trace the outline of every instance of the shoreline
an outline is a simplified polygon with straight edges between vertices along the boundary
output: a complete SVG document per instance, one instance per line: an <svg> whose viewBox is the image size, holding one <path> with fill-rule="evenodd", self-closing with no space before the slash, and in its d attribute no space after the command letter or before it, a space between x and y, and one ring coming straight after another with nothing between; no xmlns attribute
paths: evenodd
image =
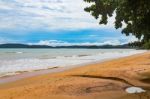
<svg viewBox="0 0 150 99"><path fill-rule="evenodd" d="M24 54L13 54L12 56L5 59L5 56L1 55L2 60L0 59L1 64L2 68L0 68L0 78L6 76L4 77L14 75L26 72L40 71L44 69L47 69L55 67L59 67L72 66L77 65L81 66L82 65L86 65L90 63L100 62L102 59L102 61L105 60L113 59L121 57L129 56L135 54L144 52L147 50L139 50L141 51L135 50L127 50L125 51L119 50L111 52L111 49L110 52L106 51L106 53L104 50L104 52L98 49L96 54L94 54L95 52L92 54L87 54L87 52L83 54L81 53L78 55L72 55L68 57L68 55L60 56L52 58L41 58L44 57L49 57L45 54L41 55L36 58L26 58L24 59L23 57L28 57ZM13 59L12 61L11 59L12 57L15 57L14 61ZM23 58L20 58L15 58L17 57L18 57L18 55ZM83 55L87 55L85 56L83 58ZM32 54L29 52L28 52L28 53ZM3 59L4 56L4 61ZM34 54L33 55L34 57ZM79 56L80 55L82 56Z"/></svg>
<svg viewBox="0 0 150 99"><path fill-rule="evenodd" d="M103 99L138 99L140 94L141 97L145 97L144 95L150 96L150 63L149 65L150 60L149 55L150 57L150 52L149 51L142 53L133 55L105 61L96 63L89 64L82 66L77 67L66 70L60 72L56 72L39 75L25 78L12 82L1 84L0 85L0 98L3 99L29 99L27 98L34 99L99 99L99 97L103 97ZM130 94L125 91L125 89L132 86L139 87L147 91L142 93L136 94Z"/></svg>
<svg viewBox="0 0 150 99"><path fill-rule="evenodd" d="M55 73L64 72L68 70L80 67L84 67L84 66L97 64L100 63L98 64L105 62L107 62L113 60L127 57L131 56L138 55L145 53L146 52L141 52L143 53L138 53L131 55L127 56L123 56L114 58L110 58L97 61L93 62L89 62L76 65L66 66L63 67L59 66L61 67L57 66L59 67L54 67L46 69L35 70L31 71L25 71L19 72L21 71L16 72L16 74L12 75L8 75L0 77L0 85L3 84L14 82L19 80L28 78L42 75Z"/></svg>
<svg viewBox="0 0 150 99"><path fill-rule="evenodd" d="M129 56L123 56L125 57L121 57L106 59L103 60L92 62L79 64L77 65L68 66L60 67L59 66L55 68L56 67L52 68L54 67L47 69L36 70L30 71L25 71L21 73L13 75L4 76L0 77L0 85L3 84L14 82L19 80L28 78L42 75L55 73L64 72L68 70L80 67L83 67L88 65L92 65L94 64L106 62L112 60L122 58L127 57ZM141 54L143 53L139 53L137 54ZM134 55L136 55L135 53ZM130 56L132 56L131 54Z"/></svg>

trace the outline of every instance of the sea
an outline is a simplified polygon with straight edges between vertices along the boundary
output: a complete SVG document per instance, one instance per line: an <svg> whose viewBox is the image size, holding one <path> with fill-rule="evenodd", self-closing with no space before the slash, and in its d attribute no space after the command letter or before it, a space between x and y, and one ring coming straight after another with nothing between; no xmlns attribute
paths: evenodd
<svg viewBox="0 0 150 99"><path fill-rule="evenodd" d="M25 72L31 72L37 70L41 70L46 69L63 67L80 65L85 64L104 61L104 60L108 60L118 58L132 55L145 52L145 50L126 49L69 49L58 48L54 49L0 49L0 77L14 75L18 73Z"/></svg>

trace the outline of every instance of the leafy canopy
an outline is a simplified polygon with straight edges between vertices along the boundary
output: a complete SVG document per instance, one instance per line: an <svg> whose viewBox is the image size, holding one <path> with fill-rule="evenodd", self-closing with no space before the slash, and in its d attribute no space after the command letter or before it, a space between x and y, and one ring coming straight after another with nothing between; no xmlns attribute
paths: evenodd
<svg viewBox="0 0 150 99"><path fill-rule="evenodd" d="M86 2L91 3L93 4L89 7L85 8L85 12L86 11L90 13L97 19L101 17L99 24L107 24L108 22L108 18L113 16L114 11L116 13L115 22L115 29L122 28L123 24L122 25L123 21L126 25L124 29L123 27L122 33L126 34L127 36L130 34L134 35L135 36L139 39L143 39L140 41L144 44L150 41L150 0L83 0Z"/></svg>

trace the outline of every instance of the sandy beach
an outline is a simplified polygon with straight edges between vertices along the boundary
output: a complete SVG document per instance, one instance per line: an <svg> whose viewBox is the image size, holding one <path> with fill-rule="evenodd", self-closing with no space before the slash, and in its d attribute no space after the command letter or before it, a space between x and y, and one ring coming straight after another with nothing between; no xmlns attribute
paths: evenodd
<svg viewBox="0 0 150 99"><path fill-rule="evenodd" d="M45 74L38 76L27 78L12 82L0 84L0 99L140 99L140 97L142 97L141 99L149 99L150 95L150 52L145 52L145 53L134 55L127 57L116 59L110 61L92 64L79 67L68 70L62 71L58 73ZM130 94L125 91L126 87L127 88L132 86L134 86L142 88L147 91L145 93L135 94Z"/></svg>

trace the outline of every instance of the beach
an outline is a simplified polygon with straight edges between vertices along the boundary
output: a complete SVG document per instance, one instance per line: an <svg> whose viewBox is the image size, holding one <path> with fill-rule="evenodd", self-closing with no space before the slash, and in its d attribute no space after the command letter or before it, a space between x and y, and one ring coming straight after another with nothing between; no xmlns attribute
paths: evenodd
<svg viewBox="0 0 150 99"><path fill-rule="evenodd" d="M150 99L150 27L150 1L148 0L74 0L0 0L0 99Z"/></svg>
<svg viewBox="0 0 150 99"><path fill-rule="evenodd" d="M31 72L44 70L56 68L69 68L73 66L75 66L98 62L101 62L107 60L123 57L145 52L145 50L126 49L72 49L62 49L64 48L58 49L59 48L51 49L20 49L15 48L11 49L0 49L0 78L2 77L15 75L17 74L21 74L27 72Z"/></svg>
<svg viewBox="0 0 150 99"><path fill-rule="evenodd" d="M141 99L138 97L142 97L142 99L149 99L150 93L150 62L150 52L144 52L146 53L142 53L121 58L98 63L92 64L87 65L59 72L50 73L22 79L13 82L9 82L1 84L0 85L0 99ZM126 92L125 89L134 86L139 87L145 90L145 92L137 94L133 94L129 93Z"/></svg>

